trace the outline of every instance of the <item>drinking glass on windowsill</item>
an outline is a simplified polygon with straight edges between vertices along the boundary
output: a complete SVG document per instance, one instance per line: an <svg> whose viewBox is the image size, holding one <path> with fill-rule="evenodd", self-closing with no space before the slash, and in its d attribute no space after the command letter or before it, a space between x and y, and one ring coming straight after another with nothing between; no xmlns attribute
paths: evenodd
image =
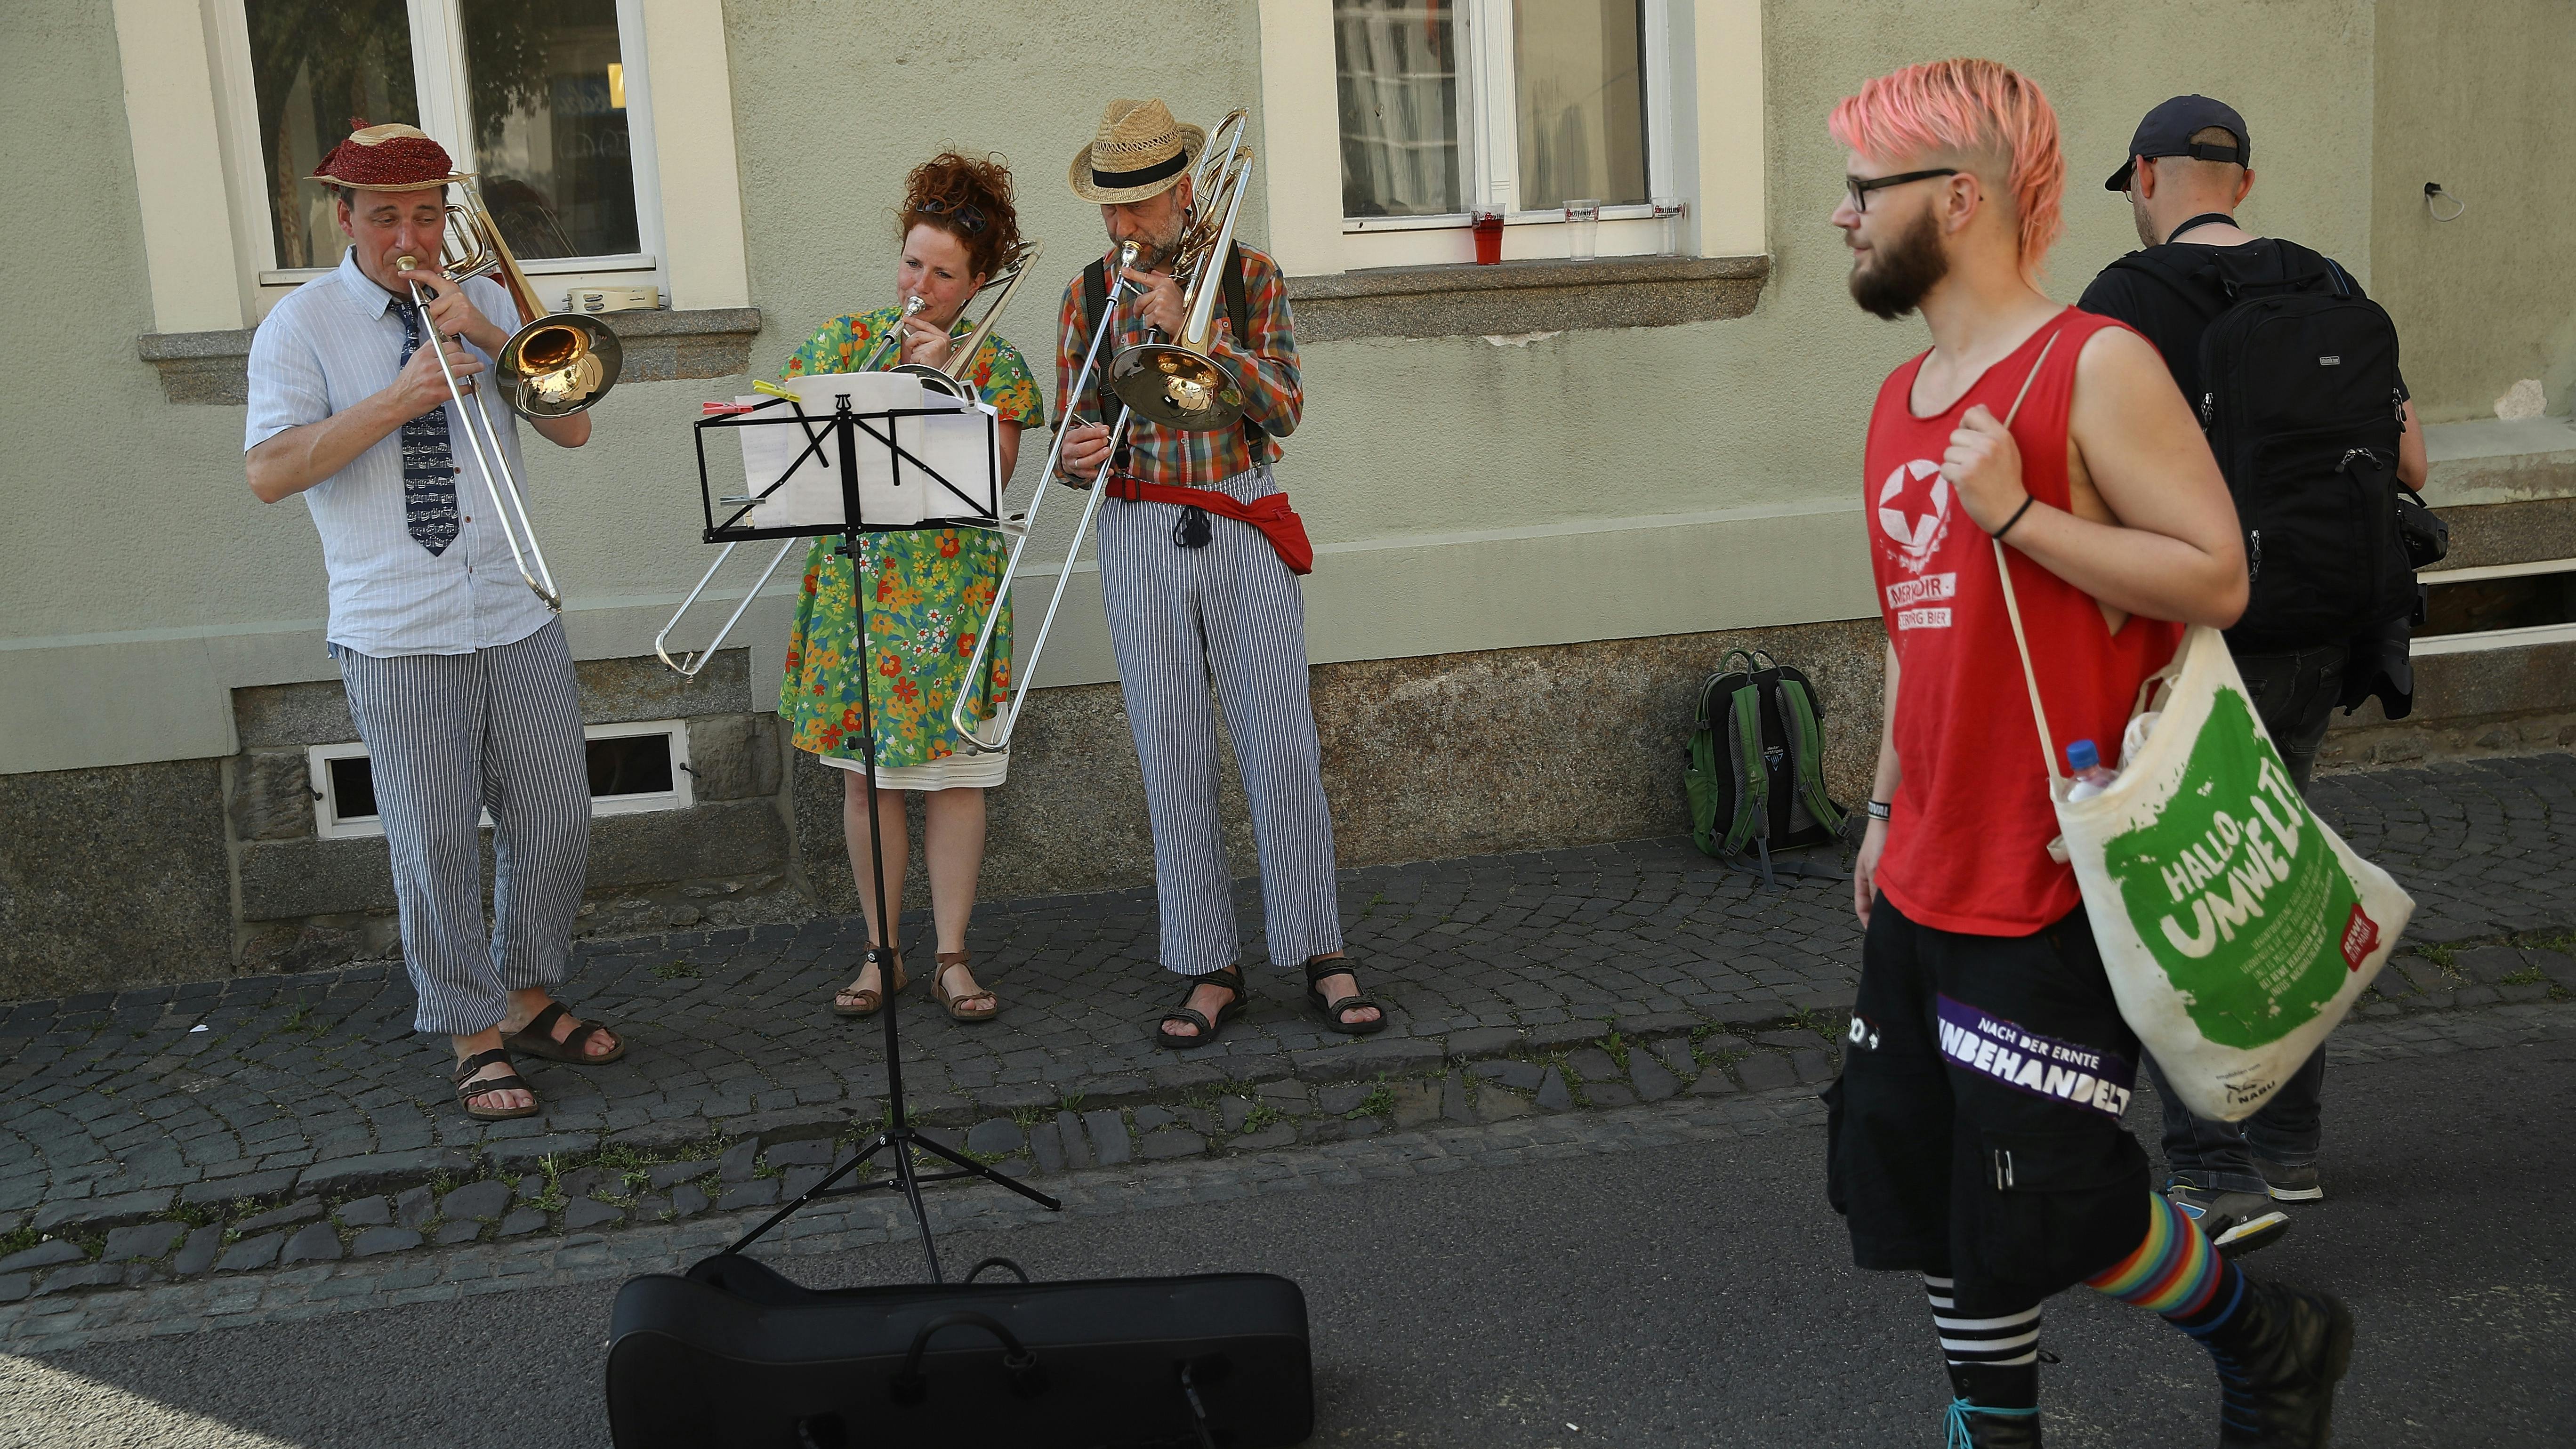
<svg viewBox="0 0 2576 1449"><path fill-rule="evenodd" d="M1474 242L1476 263L1480 265L1495 265L1501 261L1502 230L1504 222L1502 212L1479 209L1471 213L1471 226Z"/></svg>
<svg viewBox="0 0 2576 1449"><path fill-rule="evenodd" d="M1597 257L1597 235L1600 207L1599 199L1570 199L1564 204L1568 233L1569 259L1577 261L1591 261Z"/></svg>
<svg viewBox="0 0 2576 1449"><path fill-rule="evenodd" d="M1681 255L1686 205L1682 198L1674 197L1655 197L1652 203L1652 213L1660 225L1659 255L1667 256Z"/></svg>

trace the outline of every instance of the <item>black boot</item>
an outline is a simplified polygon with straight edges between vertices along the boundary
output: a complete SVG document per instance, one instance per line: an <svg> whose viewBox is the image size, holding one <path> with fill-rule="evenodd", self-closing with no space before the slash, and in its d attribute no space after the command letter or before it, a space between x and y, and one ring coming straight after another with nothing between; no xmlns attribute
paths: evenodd
<svg viewBox="0 0 2576 1449"><path fill-rule="evenodd" d="M2039 1415L2036 1408L2036 1365L1998 1366L1979 1364L1949 1364L1948 1370L1956 1399L1948 1412L1949 1442L1953 1449L2040 1449L2042 1441Z"/></svg>
<svg viewBox="0 0 2576 1449"><path fill-rule="evenodd" d="M2323 1449L2331 1440L2331 1403L2334 1387L2348 1369L2355 1324L2349 1310L2331 1295L2247 1277L2245 1301L2228 1324L2207 1340L2218 1366L2222 1390L2220 1445L2267 1449Z"/></svg>

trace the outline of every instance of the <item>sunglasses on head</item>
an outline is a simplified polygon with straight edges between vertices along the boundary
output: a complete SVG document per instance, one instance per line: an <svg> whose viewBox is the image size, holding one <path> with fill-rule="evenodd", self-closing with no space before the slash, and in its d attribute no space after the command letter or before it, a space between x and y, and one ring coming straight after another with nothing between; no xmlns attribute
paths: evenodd
<svg viewBox="0 0 2576 1449"><path fill-rule="evenodd" d="M1868 194L1877 190L1921 180L1961 174L1960 169L1943 167L1920 170L1867 179L1845 175L1846 189L1855 210L1866 213Z"/></svg>
<svg viewBox="0 0 2576 1449"><path fill-rule="evenodd" d="M922 215L947 217L973 234L980 234L987 225L986 217L979 209L971 205L960 205L953 208L944 200L932 199L921 203L915 210Z"/></svg>

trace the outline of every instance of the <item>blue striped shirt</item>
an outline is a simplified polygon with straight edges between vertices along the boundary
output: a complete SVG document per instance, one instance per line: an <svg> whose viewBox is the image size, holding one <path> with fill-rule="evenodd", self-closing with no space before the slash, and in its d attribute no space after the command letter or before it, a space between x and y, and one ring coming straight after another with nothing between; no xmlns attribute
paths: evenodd
<svg viewBox="0 0 2576 1449"><path fill-rule="evenodd" d="M515 642L542 628L552 614L524 583L493 515L492 500L472 459L463 412L451 402L446 407L455 464L461 534L435 557L408 532L399 428L303 495L320 536L329 580L328 643L372 656L465 653ZM405 332L395 298L361 272L351 249L333 274L310 281L282 301L257 328L249 355L245 451L290 428L321 421L389 387L397 379ZM485 364L483 395L512 473L525 483L515 416L489 386L491 357L474 348ZM465 283L470 298L487 319L506 329L517 326L516 310L499 284L480 277Z"/></svg>

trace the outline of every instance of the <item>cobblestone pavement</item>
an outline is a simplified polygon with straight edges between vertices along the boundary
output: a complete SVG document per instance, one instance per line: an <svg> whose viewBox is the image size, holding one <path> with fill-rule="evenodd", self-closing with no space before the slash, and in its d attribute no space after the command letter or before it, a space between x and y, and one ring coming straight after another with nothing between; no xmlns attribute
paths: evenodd
<svg viewBox="0 0 2576 1449"><path fill-rule="evenodd" d="M393 1256L310 1263L185 1280L158 1274L128 1291L47 1294L0 1309L0 1343L13 1353L47 1353L91 1344L297 1319L532 1287L623 1279L642 1273L675 1271L731 1241L765 1214L729 1211L613 1232L553 1232ZM1425 1177L1474 1168L1506 1168L1552 1158L1613 1155L1790 1130L1821 1131L1825 1112L1810 1083L1602 1110L1527 1115L1474 1126L1438 1121L1338 1142L1075 1170L1047 1183L1071 1215L1094 1217L1390 1178ZM2510 1047L2537 1049L2525 1061L2576 1065L2576 1001L2550 1000L2353 1022L2329 1043L2336 1067ZM893 1194L873 1191L862 1197L818 1199L753 1251L774 1260L912 1240L917 1231ZM928 1197L937 1233L964 1233L1041 1226L1055 1216L996 1187L978 1184L933 1189ZM2131 1113L2131 1127L2153 1133L2152 1103Z"/></svg>
<svg viewBox="0 0 2576 1449"><path fill-rule="evenodd" d="M324 1308L332 1297L466 1290L453 1265L485 1263L492 1278L657 1260L730 1237L743 1214L803 1192L882 1117L880 1026L838 1021L826 1009L860 939L849 922L611 942L586 951L567 998L626 1032L630 1057L605 1069L522 1064L549 1107L543 1118L486 1126L464 1118L445 1091L446 1043L412 1036L410 987L383 966L19 1004L0 1026L0 1339L98 1332L165 1300L175 1317ZM1824 1079L1859 945L1844 884L1808 881L1771 894L1669 840L1346 871L1344 914L1367 988L1392 1008L1388 1032L1356 1041L1324 1031L1286 971L1255 969L1256 1004L1215 1046L1185 1055L1155 1050L1146 1031L1178 985L1154 968L1150 892L987 905L969 944L1008 1007L996 1023L960 1027L905 995L905 1080L914 1114L972 1152L1082 1204L1093 1183L1160 1182L1147 1195L1239 1190L1291 1148L1371 1157L1439 1132L1530 1133L1527 1150L1572 1150L1654 1102L1635 1131L1732 1130L1787 1110L1765 1094ZM2576 981L2564 936L2576 923L2576 756L2547 755L2320 780L2319 809L2418 896L2412 940L2335 1050L2414 1031L2438 1041L2460 1009L2566 1000ZM797 1232L877 1231L873 1197L798 1219Z"/></svg>

